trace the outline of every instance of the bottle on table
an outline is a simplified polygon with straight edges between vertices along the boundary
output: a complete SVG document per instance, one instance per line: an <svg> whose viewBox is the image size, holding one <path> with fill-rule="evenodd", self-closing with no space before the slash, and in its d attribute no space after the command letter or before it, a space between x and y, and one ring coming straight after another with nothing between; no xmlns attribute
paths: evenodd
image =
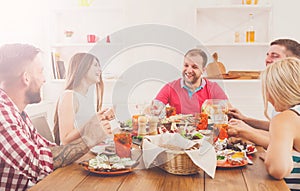
<svg viewBox="0 0 300 191"><path fill-rule="evenodd" d="M159 118L156 116L150 116L149 119L149 123L148 121L149 125L149 135L154 135L158 134L157 128L158 126Z"/></svg>
<svg viewBox="0 0 300 191"><path fill-rule="evenodd" d="M146 123L147 125L147 120L146 116L142 115L141 114L138 118L138 136L146 136L147 134Z"/></svg>

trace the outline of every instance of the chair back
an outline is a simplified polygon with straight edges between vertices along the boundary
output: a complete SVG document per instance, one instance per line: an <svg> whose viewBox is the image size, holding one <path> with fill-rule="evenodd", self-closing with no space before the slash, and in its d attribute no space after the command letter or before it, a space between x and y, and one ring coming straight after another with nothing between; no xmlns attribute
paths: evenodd
<svg viewBox="0 0 300 191"><path fill-rule="evenodd" d="M47 120L45 116L43 115L39 115L41 116L32 117L31 120L33 125L37 130L39 134L40 134L48 140L52 142L54 142L53 135L51 131Z"/></svg>

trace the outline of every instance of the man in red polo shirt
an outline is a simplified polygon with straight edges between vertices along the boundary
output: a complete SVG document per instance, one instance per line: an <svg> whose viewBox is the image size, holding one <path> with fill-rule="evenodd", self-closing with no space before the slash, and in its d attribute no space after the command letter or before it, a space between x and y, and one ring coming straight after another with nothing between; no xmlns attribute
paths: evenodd
<svg viewBox="0 0 300 191"><path fill-rule="evenodd" d="M215 82L212 82L202 77L206 67L207 61L207 56L205 52L200 49L192 49L187 52L184 57L184 61L182 73L182 78L173 81L166 84L160 91L156 97L154 101L155 105L164 106L168 104L171 106L176 108L176 113L187 114L192 114L201 112L201 108L203 103L206 99L228 99L226 95L219 85ZM162 107L158 107L152 106L152 111L157 114L161 112Z"/></svg>

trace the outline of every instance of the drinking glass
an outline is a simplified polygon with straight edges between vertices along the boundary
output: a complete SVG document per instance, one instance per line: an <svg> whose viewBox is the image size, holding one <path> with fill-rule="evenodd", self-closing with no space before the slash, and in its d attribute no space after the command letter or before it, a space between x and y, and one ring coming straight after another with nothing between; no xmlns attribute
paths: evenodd
<svg viewBox="0 0 300 191"><path fill-rule="evenodd" d="M124 132L120 132L116 134L114 134L114 139L116 154L121 158L131 158L131 149L132 141L131 134L129 133Z"/></svg>
<svg viewBox="0 0 300 191"><path fill-rule="evenodd" d="M228 109L228 100L212 99L208 99L203 103L202 108L202 112L207 114L208 116L208 126L213 132L213 137L214 143L218 138L222 140L228 137L227 133L228 125L228 115L227 117Z"/></svg>

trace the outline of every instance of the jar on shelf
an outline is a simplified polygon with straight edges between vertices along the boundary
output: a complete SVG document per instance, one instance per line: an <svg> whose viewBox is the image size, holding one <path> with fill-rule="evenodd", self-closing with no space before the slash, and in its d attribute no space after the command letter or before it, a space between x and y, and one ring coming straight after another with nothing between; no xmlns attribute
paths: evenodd
<svg viewBox="0 0 300 191"><path fill-rule="evenodd" d="M240 41L240 32L236 31L238 32L235 32L234 37L234 41L235 43L239 43Z"/></svg>

